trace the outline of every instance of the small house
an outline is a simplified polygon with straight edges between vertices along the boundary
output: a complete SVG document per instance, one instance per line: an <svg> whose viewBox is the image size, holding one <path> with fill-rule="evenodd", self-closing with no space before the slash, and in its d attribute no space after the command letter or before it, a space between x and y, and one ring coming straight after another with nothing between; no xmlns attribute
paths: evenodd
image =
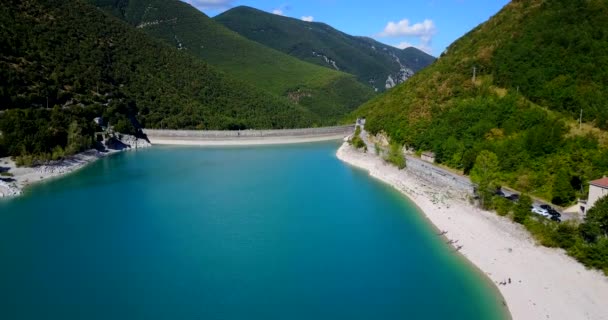
<svg viewBox="0 0 608 320"><path fill-rule="evenodd" d="M608 195L608 176L600 179L589 182L590 186L589 189L589 193L586 207L586 211L592 208L597 201L601 198Z"/></svg>
<svg viewBox="0 0 608 320"><path fill-rule="evenodd" d="M424 161L431 163L434 163L435 161L435 154L432 152L423 152L421 155L421 159Z"/></svg>

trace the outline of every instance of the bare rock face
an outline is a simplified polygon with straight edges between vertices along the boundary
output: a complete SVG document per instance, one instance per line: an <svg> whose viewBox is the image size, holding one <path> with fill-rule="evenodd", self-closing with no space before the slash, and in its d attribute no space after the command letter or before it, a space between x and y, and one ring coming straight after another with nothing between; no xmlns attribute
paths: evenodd
<svg viewBox="0 0 608 320"><path fill-rule="evenodd" d="M385 83L385 87L386 89L390 89L396 86L397 83L394 80L391 75L389 75Z"/></svg>
<svg viewBox="0 0 608 320"><path fill-rule="evenodd" d="M314 51L312 51L313 56L318 57L320 57L324 59L325 63L329 64L331 66L336 70L340 71L340 68L339 68L334 60L321 53Z"/></svg>
<svg viewBox="0 0 608 320"><path fill-rule="evenodd" d="M395 54L391 52L391 55L394 59L399 65L400 69L396 74L389 75L386 81L385 88L390 89L401 83L406 81L413 76L415 72L410 68L403 64L399 58Z"/></svg>
<svg viewBox="0 0 608 320"><path fill-rule="evenodd" d="M123 150L143 148L150 147L151 145L147 140L135 137L131 135L117 134L116 136L105 140L104 144L108 149L113 150L119 150L117 151Z"/></svg>

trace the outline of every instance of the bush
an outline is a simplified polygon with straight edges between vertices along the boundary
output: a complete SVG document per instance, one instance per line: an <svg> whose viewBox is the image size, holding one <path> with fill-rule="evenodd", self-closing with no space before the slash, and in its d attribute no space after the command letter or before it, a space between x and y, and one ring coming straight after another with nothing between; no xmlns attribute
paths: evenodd
<svg viewBox="0 0 608 320"><path fill-rule="evenodd" d="M135 129L131 123L127 118L120 118L113 127L114 131L125 134L134 135L136 130Z"/></svg>
<svg viewBox="0 0 608 320"><path fill-rule="evenodd" d="M521 196L518 203L515 207L514 212L514 216L513 220L518 223L523 224L525 224L526 220L527 220L531 213L532 199L527 195L521 195Z"/></svg>
<svg viewBox="0 0 608 320"><path fill-rule="evenodd" d="M500 196L494 196L491 201L492 204L498 215L503 216L505 216L509 214L513 209L514 205L511 201Z"/></svg>
<svg viewBox="0 0 608 320"><path fill-rule="evenodd" d="M568 221L569 222L560 223L557 227L555 231L554 236L555 240L560 247L565 249L569 249L571 247L575 245L578 235L578 226L572 222Z"/></svg>
<svg viewBox="0 0 608 320"><path fill-rule="evenodd" d="M357 126L354 134L349 143L357 149L365 148L364 149L364 151L367 151L367 147L365 143L361 137L360 138L361 128L358 126Z"/></svg>
<svg viewBox="0 0 608 320"><path fill-rule="evenodd" d="M350 142L352 146L353 146L358 149L365 148L366 146L366 145L362 139L358 136L356 136L352 138Z"/></svg>
<svg viewBox="0 0 608 320"><path fill-rule="evenodd" d="M598 239L597 243L591 244L585 242L581 240L577 240L573 246L567 252L574 257L586 266L596 268L604 271L608 276L608 238L603 238L599 240Z"/></svg>
<svg viewBox="0 0 608 320"><path fill-rule="evenodd" d="M603 198L599 199L591 209L587 213L585 218L585 222L581 225L580 229L582 234L584 238L590 242L596 242L600 238L608 238L608 196L604 196Z"/></svg>
<svg viewBox="0 0 608 320"><path fill-rule="evenodd" d="M393 164L399 168L400 169L402 169L406 167L406 161L403 153L401 150L401 145L397 143L391 143L390 147L389 152L385 159L388 162Z"/></svg>
<svg viewBox="0 0 608 320"><path fill-rule="evenodd" d="M15 159L15 164L19 167L32 167L35 161L35 157L32 155L20 155L22 156L17 156Z"/></svg>
<svg viewBox="0 0 608 320"><path fill-rule="evenodd" d="M544 246L551 247L559 247L559 243L555 239L554 235L554 231L555 223L551 221L544 218L539 217L538 219L534 218L526 218L523 224L526 228L539 243Z"/></svg>
<svg viewBox="0 0 608 320"><path fill-rule="evenodd" d="M65 156L65 152L61 146L57 146L54 148L53 149L51 157L52 160L59 160L64 158Z"/></svg>

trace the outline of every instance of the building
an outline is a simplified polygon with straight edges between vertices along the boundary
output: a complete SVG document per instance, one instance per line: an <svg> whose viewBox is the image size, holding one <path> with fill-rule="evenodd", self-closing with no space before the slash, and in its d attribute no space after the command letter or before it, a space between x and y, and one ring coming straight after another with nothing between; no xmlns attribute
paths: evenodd
<svg viewBox="0 0 608 320"><path fill-rule="evenodd" d="M432 163L436 162L435 161L435 154L432 152L423 152L421 155L421 159L424 161Z"/></svg>
<svg viewBox="0 0 608 320"><path fill-rule="evenodd" d="M586 207L586 211L592 208L597 201L601 198L608 195L608 176L600 179L596 180L590 182L589 193Z"/></svg>

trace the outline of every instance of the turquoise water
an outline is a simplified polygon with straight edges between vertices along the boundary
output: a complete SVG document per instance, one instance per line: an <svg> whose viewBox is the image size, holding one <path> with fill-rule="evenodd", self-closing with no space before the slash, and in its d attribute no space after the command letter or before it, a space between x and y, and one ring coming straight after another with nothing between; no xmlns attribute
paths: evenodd
<svg viewBox="0 0 608 320"><path fill-rule="evenodd" d="M125 153L101 160L69 176L32 187L22 198L0 202L0 319L504 319L504 308L492 287L442 241L413 205L389 187L335 159L336 143L316 143L301 145L246 148L191 148L157 147L147 150Z"/></svg>

